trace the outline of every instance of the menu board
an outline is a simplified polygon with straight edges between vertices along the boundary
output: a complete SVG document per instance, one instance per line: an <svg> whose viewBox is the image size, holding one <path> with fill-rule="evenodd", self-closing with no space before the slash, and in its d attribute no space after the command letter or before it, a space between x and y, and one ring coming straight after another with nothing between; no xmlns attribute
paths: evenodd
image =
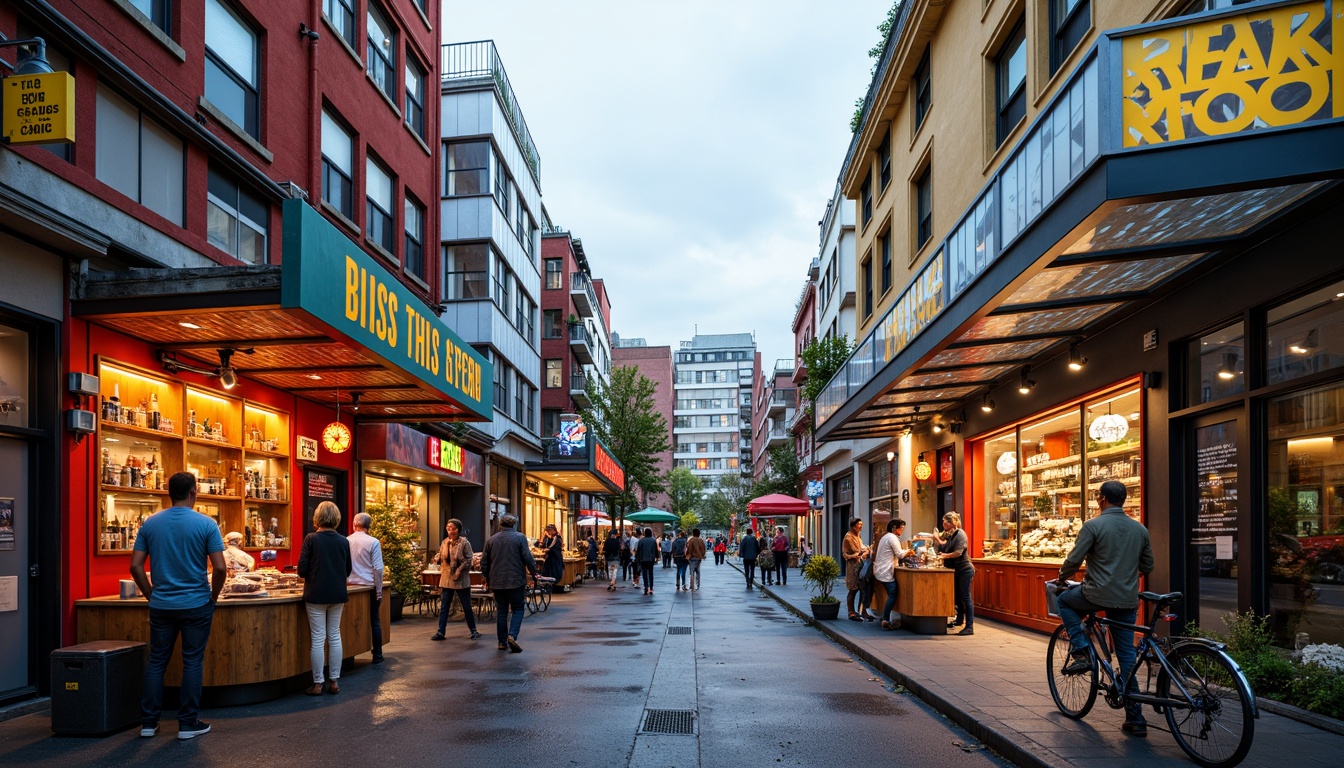
<svg viewBox="0 0 1344 768"><path fill-rule="evenodd" d="M311 468L304 468L304 528L305 534L316 531L312 523L312 519L318 505L324 501L333 501L341 510L341 524L337 529L343 533L349 532L349 519L353 513L344 505L345 487L344 473L334 472Z"/></svg>
<svg viewBox="0 0 1344 768"><path fill-rule="evenodd" d="M1191 530L1191 539L1200 574L1205 577L1230 578L1235 564L1238 529L1238 458L1235 420L1196 428L1195 433L1195 475L1198 492L1197 506Z"/></svg>

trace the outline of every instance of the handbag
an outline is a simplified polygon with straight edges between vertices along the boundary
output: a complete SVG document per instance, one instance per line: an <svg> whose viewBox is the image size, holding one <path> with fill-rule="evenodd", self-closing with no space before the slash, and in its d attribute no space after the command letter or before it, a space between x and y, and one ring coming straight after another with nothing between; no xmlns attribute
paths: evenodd
<svg viewBox="0 0 1344 768"><path fill-rule="evenodd" d="M858 573L858 578L860 582L870 582L873 577L873 559L870 557L864 559L860 565Z"/></svg>

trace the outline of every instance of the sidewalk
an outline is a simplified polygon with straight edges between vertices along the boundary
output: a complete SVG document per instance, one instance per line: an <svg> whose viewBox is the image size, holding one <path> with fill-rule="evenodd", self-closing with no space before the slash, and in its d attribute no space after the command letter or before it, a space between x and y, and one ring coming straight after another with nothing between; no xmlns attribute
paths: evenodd
<svg viewBox="0 0 1344 768"><path fill-rule="evenodd" d="M1086 764L1090 768L1131 766L1141 760L1146 768L1192 765L1166 730L1165 718L1147 711L1150 733L1147 739L1130 738L1120 730L1124 711L1111 709L1100 696L1093 710L1079 722L1059 714L1047 687L1045 664L1048 636L991 621L977 619L974 636L922 636L903 631L883 631L877 622L849 622L842 607L839 620L815 622L815 626L982 741L988 747L1022 767L1054 767ZM1339 765L1344 749L1344 737L1262 709L1256 722L1253 747L1242 765L1280 768L1289 754L1295 768L1322 768ZM799 615L810 619L810 597L800 573L793 569L789 586L757 587ZM838 592L843 602L843 581Z"/></svg>

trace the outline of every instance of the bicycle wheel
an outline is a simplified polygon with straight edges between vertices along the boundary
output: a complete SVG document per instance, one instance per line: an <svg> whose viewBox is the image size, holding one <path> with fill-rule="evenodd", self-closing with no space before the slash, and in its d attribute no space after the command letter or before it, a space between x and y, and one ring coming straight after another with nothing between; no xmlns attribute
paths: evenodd
<svg viewBox="0 0 1344 768"><path fill-rule="evenodd" d="M544 612L549 608L551 602L552 588L548 586L540 589L540 610Z"/></svg>
<svg viewBox="0 0 1344 768"><path fill-rule="evenodd" d="M1173 736L1183 751L1196 763L1207 768L1229 768L1240 763L1249 751L1253 739L1254 723L1252 708L1253 695L1242 677L1223 653L1201 645L1178 646L1167 658L1181 686L1163 669L1157 683L1157 695L1174 700L1165 707L1165 716ZM1187 705L1181 687L1189 694L1191 704Z"/></svg>
<svg viewBox="0 0 1344 768"><path fill-rule="evenodd" d="M1069 662L1071 647L1064 625L1060 625L1052 635L1047 652L1047 677L1051 694L1059 711L1067 717L1078 719L1086 715L1094 705L1098 692L1098 679L1097 666L1094 659L1086 672L1075 674L1065 674L1062 670Z"/></svg>
<svg viewBox="0 0 1344 768"><path fill-rule="evenodd" d="M536 588L526 588L525 600L529 615L534 614L539 610L539 599L538 594L539 590Z"/></svg>

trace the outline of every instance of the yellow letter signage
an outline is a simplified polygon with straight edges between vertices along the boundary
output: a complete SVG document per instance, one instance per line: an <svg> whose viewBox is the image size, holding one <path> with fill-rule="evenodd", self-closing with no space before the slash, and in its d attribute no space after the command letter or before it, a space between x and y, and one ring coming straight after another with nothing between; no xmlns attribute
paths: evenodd
<svg viewBox="0 0 1344 768"><path fill-rule="evenodd" d="M75 79L69 72L55 72L46 74L18 75L3 78L3 136L10 144L59 143L73 143L75 139Z"/></svg>

